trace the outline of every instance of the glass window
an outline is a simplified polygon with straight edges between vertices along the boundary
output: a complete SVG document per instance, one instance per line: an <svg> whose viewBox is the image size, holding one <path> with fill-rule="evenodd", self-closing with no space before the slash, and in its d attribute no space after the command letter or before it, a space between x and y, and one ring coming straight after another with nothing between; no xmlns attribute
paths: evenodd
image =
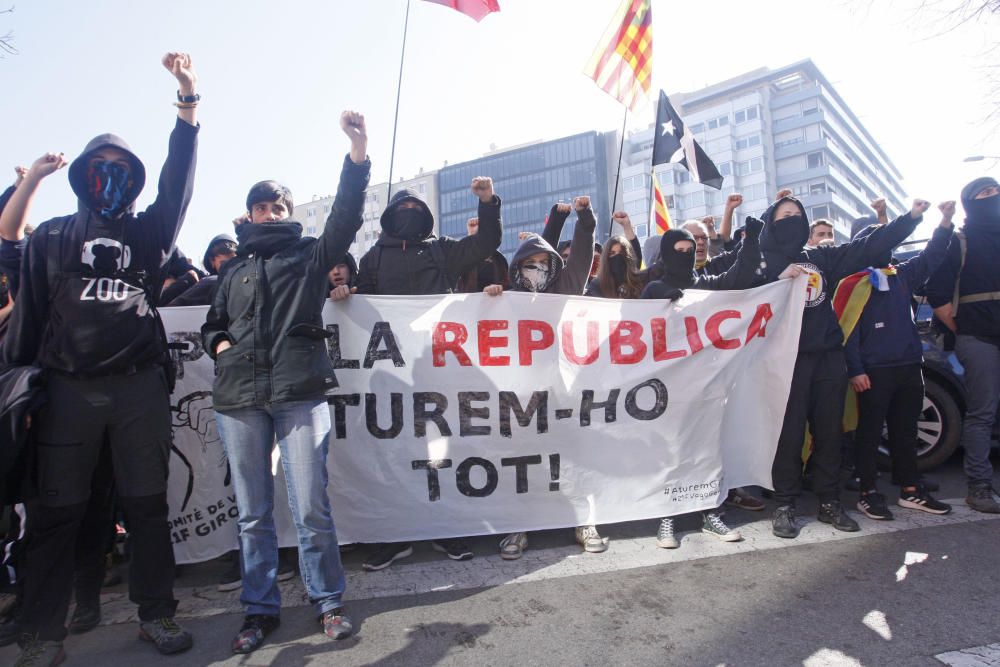
<svg viewBox="0 0 1000 667"><path fill-rule="evenodd" d="M751 173L763 170L763 157L757 157L750 160L750 171Z"/></svg>
<svg viewBox="0 0 1000 667"><path fill-rule="evenodd" d="M817 152L808 154L807 159L809 168L815 168L823 165L824 163L823 154L820 152Z"/></svg>
<svg viewBox="0 0 1000 667"><path fill-rule="evenodd" d="M747 111L747 120L752 120L758 118L758 106L749 107L746 111Z"/></svg>
<svg viewBox="0 0 1000 667"><path fill-rule="evenodd" d="M710 129L716 129L718 126L718 120L716 119L710 119L707 124L709 130Z"/></svg>
<svg viewBox="0 0 1000 667"><path fill-rule="evenodd" d="M814 183L810 185L810 194L815 195L822 194L826 192L826 187L825 183Z"/></svg>
<svg viewBox="0 0 1000 667"><path fill-rule="evenodd" d="M720 175L725 176L731 175L732 171L732 163L728 161L719 164L718 167Z"/></svg>
<svg viewBox="0 0 1000 667"><path fill-rule="evenodd" d="M718 125L721 127L726 126L729 124L729 120L728 116L723 116L718 118Z"/></svg>
<svg viewBox="0 0 1000 667"><path fill-rule="evenodd" d="M827 218L829 215L829 210L827 206L824 205L811 208L811 216L813 220L820 218Z"/></svg>
<svg viewBox="0 0 1000 667"><path fill-rule="evenodd" d="M691 132L696 134L704 132L704 124L700 123L692 125L688 128Z"/></svg>
<svg viewBox="0 0 1000 667"><path fill-rule="evenodd" d="M734 124L740 124L746 122L746 110L739 110L734 113Z"/></svg>

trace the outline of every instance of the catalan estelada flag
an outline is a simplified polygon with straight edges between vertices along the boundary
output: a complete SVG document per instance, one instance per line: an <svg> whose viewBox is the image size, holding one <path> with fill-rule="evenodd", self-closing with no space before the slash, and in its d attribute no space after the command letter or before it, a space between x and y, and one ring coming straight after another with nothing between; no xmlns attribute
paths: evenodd
<svg viewBox="0 0 1000 667"><path fill-rule="evenodd" d="M641 98L647 95L651 87L652 59L652 29L651 0L623 0L585 70L585 74L594 80L600 88L634 111Z"/></svg>
<svg viewBox="0 0 1000 667"><path fill-rule="evenodd" d="M652 178L654 195L651 210L651 228L655 231L656 235L662 235L672 227L669 211L664 197L661 190L658 178L654 169L651 174Z"/></svg>

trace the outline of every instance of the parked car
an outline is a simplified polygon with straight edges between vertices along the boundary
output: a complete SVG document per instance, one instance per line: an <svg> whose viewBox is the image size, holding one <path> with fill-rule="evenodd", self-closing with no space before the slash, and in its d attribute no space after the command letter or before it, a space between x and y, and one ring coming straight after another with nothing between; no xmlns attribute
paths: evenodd
<svg viewBox="0 0 1000 667"><path fill-rule="evenodd" d="M954 353L954 336L934 323L932 310L919 290L914 296L917 307L914 318L923 344L925 392L923 409L918 422L918 465L920 470L927 470L943 463L953 455L960 442L967 395L964 380L964 369ZM926 244L926 239L901 244L892 255L903 262L921 251ZM883 443L880 449L880 465L889 469L889 453L886 435L883 433ZM1000 410L994 424L993 437L995 447L1000 445Z"/></svg>

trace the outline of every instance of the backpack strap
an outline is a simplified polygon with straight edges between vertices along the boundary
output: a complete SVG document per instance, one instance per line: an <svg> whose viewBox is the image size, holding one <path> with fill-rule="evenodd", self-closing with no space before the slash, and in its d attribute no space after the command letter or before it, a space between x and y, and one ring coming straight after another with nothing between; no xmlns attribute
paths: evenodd
<svg viewBox="0 0 1000 667"><path fill-rule="evenodd" d="M964 231L957 231L955 234L959 241L960 247L960 266L956 276L953 297L951 304L951 312L952 318L956 317L961 300L959 293L961 273L965 263L967 248L967 240Z"/></svg>
<svg viewBox="0 0 1000 667"><path fill-rule="evenodd" d="M60 218L52 221L48 224L46 243L46 269L48 297L48 302L52 303L57 285L62 280L63 274L61 263L62 259L63 240L65 236L67 218Z"/></svg>

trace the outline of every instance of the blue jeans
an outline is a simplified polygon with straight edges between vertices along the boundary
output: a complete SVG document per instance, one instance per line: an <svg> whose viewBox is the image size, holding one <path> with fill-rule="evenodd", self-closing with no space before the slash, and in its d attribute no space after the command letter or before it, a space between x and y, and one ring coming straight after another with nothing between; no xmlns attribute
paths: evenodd
<svg viewBox="0 0 1000 667"><path fill-rule="evenodd" d="M242 579L241 600L248 614L279 615L281 603L277 584L278 548L273 516L274 481L271 471L271 455L276 437L286 480L290 510L298 533L300 570L307 593L318 614L340 607L346 583L327 492L328 478L326 465L331 423L327 401L299 401L275 404L265 408L245 408L217 413L216 424L228 455L239 512Z"/></svg>
<svg viewBox="0 0 1000 667"><path fill-rule="evenodd" d="M967 406L961 443L965 451L964 467L969 484L992 484L993 470L989 458L991 447L991 434L1000 399L1000 349L995 345L980 340L970 335L958 334L956 338L955 352L965 371L965 383L967 390Z"/></svg>

